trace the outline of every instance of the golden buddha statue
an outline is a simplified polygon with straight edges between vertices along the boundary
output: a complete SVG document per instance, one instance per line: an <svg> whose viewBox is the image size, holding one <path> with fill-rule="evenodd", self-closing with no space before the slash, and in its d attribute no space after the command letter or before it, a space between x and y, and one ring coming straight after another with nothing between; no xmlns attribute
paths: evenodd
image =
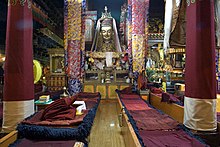
<svg viewBox="0 0 220 147"><path fill-rule="evenodd" d="M121 52L121 49L118 36L115 19L111 16L111 13L107 11L107 7L105 7L105 11L106 12L102 13L102 17L98 20L95 34L95 38L94 38L91 50L93 52Z"/></svg>

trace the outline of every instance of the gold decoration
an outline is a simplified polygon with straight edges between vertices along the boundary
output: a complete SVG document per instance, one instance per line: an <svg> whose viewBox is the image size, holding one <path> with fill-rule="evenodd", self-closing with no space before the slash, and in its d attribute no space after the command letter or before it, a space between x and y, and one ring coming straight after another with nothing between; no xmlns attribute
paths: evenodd
<svg viewBox="0 0 220 147"><path fill-rule="evenodd" d="M17 0L8 0L8 6L13 5L11 6L15 6L17 4Z"/></svg>
<svg viewBox="0 0 220 147"><path fill-rule="evenodd" d="M84 85L84 92L95 92L94 89L94 85Z"/></svg>
<svg viewBox="0 0 220 147"><path fill-rule="evenodd" d="M20 5L23 6L24 6L24 5L26 1L27 0L20 0Z"/></svg>
<svg viewBox="0 0 220 147"><path fill-rule="evenodd" d="M32 5L31 0L20 0L20 5L22 6L26 5L25 4L26 1L28 5L29 10L30 9ZM12 5L10 6L16 6L16 5L18 1L19 0L8 0L8 6Z"/></svg>
<svg viewBox="0 0 220 147"><path fill-rule="evenodd" d="M106 56L105 52L93 52L89 53L89 56L96 59L102 59L106 58ZM113 52L112 58L119 58L121 54L122 55L124 53L117 52Z"/></svg>
<svg viewBox="0 0 220 147"><path fill-rule="evenodd" d="M32 4L31 0L27 0L29 10L31 8Z"/></svg>
<svg viewBox="0 0 220 147"><path fill-rule="evenodd" d="M195 0L191 0L191 3L195 3L197 1Z"/></svg>
<svg viewBox="0 0 220 147"><path fill-rule="evenodd" d="M77 2L71 2L73 3L69 3L68 8L68 40L81 40L82 33L81 32L81 27L82 23L81 25L82 20L81 17L81 13L78 12L81 12L81 4Z"/></svg>
<svg viewBox="0 0 220 147"><path fill-rule="evenodd" d="M115 91L116 88L117 90L118 86L116 85L109 85L108 90L108 97L111 99L113 99L117 97L117 95Z"/></svg>
<svg viewBox="0 0 220 147"><path fill-rule="evenodd" d="M142 70L144 65L145 49L145 34L135 34L137 35L133 35L132 38L132 47L133 63L133 71L138 71Z"/></svg>
<svg viewBox="0 0 220 147"><path fill-rule="evenodd" d="M186 3L187 1L187 6L190 6L190 4L196 3L196 0L187 0Z"/></svg>

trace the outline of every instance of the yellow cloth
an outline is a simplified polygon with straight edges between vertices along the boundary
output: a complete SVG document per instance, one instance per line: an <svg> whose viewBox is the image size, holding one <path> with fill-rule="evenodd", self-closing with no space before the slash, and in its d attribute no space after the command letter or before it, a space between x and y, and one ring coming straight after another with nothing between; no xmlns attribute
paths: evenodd
<svg viewBox="0 0 220 147"><path fill-rule="evenodd" d="M35 60L33 60L33 65L34 63L33 67L34 77L34 84L38 82L40 80L42 73L42 69L40 64L39 61Z"/></svg>

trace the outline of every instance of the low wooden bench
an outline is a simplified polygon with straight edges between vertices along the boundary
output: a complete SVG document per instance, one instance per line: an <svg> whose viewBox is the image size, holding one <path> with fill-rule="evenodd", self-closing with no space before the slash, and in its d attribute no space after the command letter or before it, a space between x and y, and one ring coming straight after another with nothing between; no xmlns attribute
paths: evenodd
<svg viewBox="0 0 220 147"><path fill-rule="evenodd" d="M170 104L165 102L161 102L161 97L156 95L152 93L150 93L149 100L150 104L156 108L162 111L167 114L180 123L183 123L184 111L184 107L177 104L173 103Z"/></svg>
<svg viewBox="0 0 220 147"><path fill-rule="evenodd" d="M9 145L10 144L14 142L17 138L18 131L17 133L17 131L13 131L9 133L8 134L1 138L0 139L0 146L3 147L8 147Z"/></svg>
<svg viewBox="0 0 220 147"><path fill-rule="evenodd" d="M119 124L121 120L121 132L124 139L125 146L128 147L140 147L141 145L132 126L130 122L129 121L128 117L125 113L123 107L123 106L119 98L118 96L117 101L118 99L118 104L119 120L120 118L119 122Z"/></svg>

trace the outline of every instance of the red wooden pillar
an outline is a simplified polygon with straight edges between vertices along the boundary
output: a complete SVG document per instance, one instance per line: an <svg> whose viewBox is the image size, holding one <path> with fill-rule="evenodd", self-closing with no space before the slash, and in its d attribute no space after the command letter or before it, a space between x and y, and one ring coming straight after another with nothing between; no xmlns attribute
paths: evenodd
<svg viewBox="0 0 220 147"><path fill-rule="evenodd" d="M7 132L15 129L18 122L19 122L30 115L34 113L34 90L33 67L33 53L32 40L33 28L32 17L31 0L23 1L13 0L15 1L9 1L8 10L7 22L6 43L6 50L5 73L5 83L4 87L3 108L3 124L2 129Z"/></svg>
<svg viewBox="0 0 220 147"><path fill-rule="evenodd" d="M186 15L187 15L186 22L187 20L186 29L186 63L185 82L186 86L184 106L184 125L189 128L194 130L209 131L213 131L217 129L216 114L216 86L215 63L215 42L214 19L214 0L197 0L192 3L192 1L188 1L188 5Z"/></svg>

